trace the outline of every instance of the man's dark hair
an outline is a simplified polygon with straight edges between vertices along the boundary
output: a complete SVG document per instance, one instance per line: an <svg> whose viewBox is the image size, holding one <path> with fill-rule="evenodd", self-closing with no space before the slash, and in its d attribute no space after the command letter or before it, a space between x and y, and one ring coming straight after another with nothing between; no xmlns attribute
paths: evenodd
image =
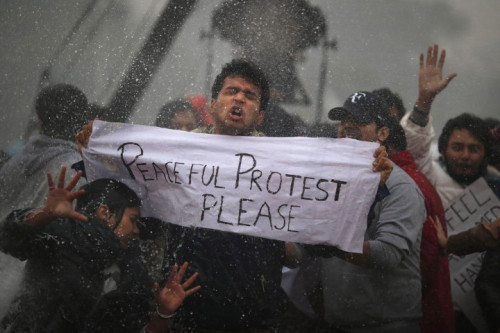
<svg viewBox="0 0 500 333"><path fill-rule="evenodd" d="M250 61L242 59L233 59L231 62L224 65L220 74L216 78L212 86L212 98L216 100L226 78L235 76L240 77L260 88L261 92L260 101L260 110L266 110L270 95L269 84L265 74L257 65Z"/></svg>
<svg viewBox="0 0 500 333"><path fill-rule="evenodd" d="M396 152L399 152L407 150L407 143L406 136L404 130L400 124L394 119L390 119L387 125L389 131L389 135L383 144L387 147L391 149Z"/></svg>
<svg viewBox="0 0 500 333"><path fill-rule="evenodd" d="M86 192L77 199L76 210L88 216L93 216L99 207L99 206L103 204L107 205L111 214L115 215L116 224L113 229L119 225L122 219L125 209L135 207L141 206L141 200L134 191L124 184L114 179L102 178L84 185L79 189L83 189Z"/></svg>
<svg viewBox="0 0 500 333"><path fill-rule="evenodd" d="M371 92L385 100L389 107L389 108L393 107L397 110L397 114L398 120L399 121L402 119L406 112L406 107L405 109L404 104L399 94L393 92L389 89L385 87L380 89L378 89Z"/></svg>
<svg viewBox="0 0 500 333"><path fill-rule="evenodd" d="M165 104L160 110L155 122L155 126L167 128L170 128L170 123L172 119L177 113L181 112L190 111L194 116L199 125L200 120L197 112L193 106L188 100L182 99L177 99Z"/></svg>
<svg viewBox="0 0 500 333"><path fill-rule="evenodd" d="M43 134L58 139L73 141L75 135L81 127L89 121L89 110L87 99L84 93L74 86L67 84L57 84L43 89L39 94L35 103L35 109L38 117L41 122L42 130Z"/></svg>
<svg viewBox="0 0 500 333"><path fill-rule="evenodd" d="M485 159L489 156L491 148L490 135L487 125L482 119L478 117L468 113L464 113L456 117L449 119L443 128L442 132L438 140L438 149L441 154L444 154L448 145L452 132L456 129L465 129L469 131L472 136L473 136L483 144L485 151Z"/></svg>

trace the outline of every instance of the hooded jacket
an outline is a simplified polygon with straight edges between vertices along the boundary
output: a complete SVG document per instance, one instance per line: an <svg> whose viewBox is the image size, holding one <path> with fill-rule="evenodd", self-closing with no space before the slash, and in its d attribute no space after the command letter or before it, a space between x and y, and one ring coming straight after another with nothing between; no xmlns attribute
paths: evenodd
<svg viewBox="0 0 500 333"><path fill-rule="evenodd" d="M105 280L109 277L104 274L104 269L118 262L122 273L124 269L119 259L124 252L117 237L104 221L97 219L90 219L86 222L70 219L58 219L41 228L35 228L22 222L29 210L14 211L0 227L0 250L12 255L22 260L27 260L21 292L16 298L1 323L2 330L8 332L78 332L83 330L88 314L101 296ZM137 292L141 290L131 290Z"/></svg>

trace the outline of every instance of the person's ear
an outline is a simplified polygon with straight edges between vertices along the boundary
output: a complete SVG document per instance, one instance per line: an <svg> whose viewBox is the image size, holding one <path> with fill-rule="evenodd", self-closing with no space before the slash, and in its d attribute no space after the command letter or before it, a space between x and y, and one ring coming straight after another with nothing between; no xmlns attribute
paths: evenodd
<svg viewBox="0 0 500 333"><path fill-rule="evenodd" d="M213 97L211 100L210 107L210 114L214 115L215 111L215 105L216 101Z"/></svg>
<svg viewBox="0 0 500 333"><path fill-rule="evenodd" d="M259 113L257 120L257 125L260 125L262 122L264 118L265 113L264 110L260 110Z"/></svg>
<svg viewBox="0 0 500 333"><path fill-rule="evenodd" d="M382 144L386 141L390 133L389 128L386 126L384 126L379 129L378 128L377 135L377 141L381 143Z"/></svg>
<svg viewBox="0 0 500 333"><path fill-rule="evenodd" d="M97 209L95 213L95 217L99 218L99 219L107 221L111 218L111 214L109 210L109 207L105 204L101 204Z"/></svg>

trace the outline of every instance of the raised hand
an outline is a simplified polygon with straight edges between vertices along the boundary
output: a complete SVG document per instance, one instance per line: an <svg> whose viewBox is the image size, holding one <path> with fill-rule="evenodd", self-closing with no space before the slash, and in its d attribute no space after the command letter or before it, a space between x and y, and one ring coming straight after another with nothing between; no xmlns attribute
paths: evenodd
<svg viewBox="0 0 500 333"><path fill-rule="evenodd" d="M389 160L387 152L384 146L380 146L375 152L374 155L375 159L373 163L373 172L380 172L380 181L378 185L383 186L389 177L393 169L393 163Z"/></svg>
<svg viewBox="0 0 500 333"><path fill-rule="evenodd" d="M158 307L157 310L161 315L168 316L172 315L178 309L185 299L188 296L199 290L202 287L198 286L188 289L187 289L194 281L199 273L195 273L184 282L181 285L181 281L188 266L186 261L181 267L179 271L177 263L173 268L166 283L165 287L160 290L159 284L155 282L155 296Z"/></svg>
<svg viewBox="0 0 500 333"><path fill-rule="evenodd" d="M427 57L425 60L423 52L420 56L419 87L419 96L417 102L417 106L420 110L429 111L432 103L437 94L447 87L447 86L457 74L453 73L443 79L443 68L446 56L446 51L443 49L438 57L439 51L439 47L436 43L434 46L429 46L427 53Z"/></svg>
<svg viewBox="0 0 500 333"><path fill-rule="evenodd" d="M88 220L86 216L73 210L72 202L75 199L84 193L84 190L72 192L73 189L82 175L82 171L79 171L65 188L64 186L65 180L66 166L62 166L58 181L57 187L55 187L50 173L47 174L49 189L49 194L44 208L56 218L64 218L66 217L78 219L85 221Z"/></svg>
<svg viewBox="0 0 500 333"><path fill-rule="evenodd" d="M83 126L81 131L75 136L77 144L78 144L78 150L81 156L82 152L82 148L88 148L88 145L90 137L92 133L93 120L92 119L89 123Z"/></svg>
<svg viewBox="0 0 500 333"><path fill-rule="evenodd" d="M73 218L85 221L89 220L86 216L73 210L73 201L84 193L84 190L72 191L78 182L83 172L79 171L68 184L65 188L64 186L65 180L66 167L62 166L57 185L55 186L50 173L47 174L47 178L49 187L49 191L46 203L44 207L35 210L28 214L24 220L24 222L36 227L41 227L58 218Z"/></svg>
<svg viewBox="0 0 500 333"><path fill-rule="evenodd" d="M437 233L437 237L439 246L444 249L446 248L448 240L440 221L438 217L436 215L435 217L429 216L429 218L431 221Z"/></svg>

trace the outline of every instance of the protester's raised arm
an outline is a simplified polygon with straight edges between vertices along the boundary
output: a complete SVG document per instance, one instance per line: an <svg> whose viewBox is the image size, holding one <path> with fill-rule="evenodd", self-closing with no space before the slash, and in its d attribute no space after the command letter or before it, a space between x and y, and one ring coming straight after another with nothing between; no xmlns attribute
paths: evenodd
<svg viewBox="0 0 500 333"><path fill-rule="evenodd" d="M419 75L419 91L417 100L415 105L416 109L427 113L430 111L432 103L437 95L446 88L453 78L457 76L456 72L449 75L443 79L443 69L446 56L446 50L443 49L439 56L439 47L436 43L434 46L429 46L426 57L421 52L419 62L420 66Z"/></svg>
<svg viewBox="0 0 500 333"><path fill-rule="evenodd" d="M78 219L86 221L87 217L73 210L72 202L75 199L85 192L82 190L71 192L78 182L78 181L82 173L80 170L69 183L64 188L66 167L62 166L57 185L55 186L50 173L47 174L49 188L49 192L45 206L34 210L26 216L23 222L36 227L41 227L59 218L66 218L66 217Z"/></svg>
<svg viewBox="0 0 500 333"><path fill-rule="evenodd" d="M188 266L187 261L181 266L180 271L177 263L173 268L166 283L164 288L160 289L159 284L155 282L155 297L157 304L156 313L156 317L150 322L146 328L146 332L151 333L163 332L167 329L170 318L174 317L177 310L182 304L187 297L200 289L200 286L196 286L190 289L188 289L197 277L198 273L195 273L184 282L181 284L182 279Z"/></svg>

